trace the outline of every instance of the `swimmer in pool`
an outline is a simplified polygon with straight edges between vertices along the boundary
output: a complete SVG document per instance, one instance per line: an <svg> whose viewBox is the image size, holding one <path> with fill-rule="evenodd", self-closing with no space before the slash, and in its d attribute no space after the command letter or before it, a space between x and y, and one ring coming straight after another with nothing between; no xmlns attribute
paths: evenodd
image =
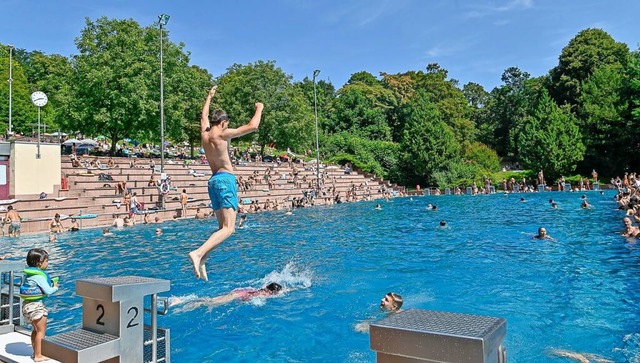
<svg viewBox="0 0 640 363"><path fill-rule="evenodd" d="M622 233L622 236L627 237L631 237L636 236L639 232L640 234L640 228L634 226L630 218L628 217L623 217L623 222L625 226L625 228Z"/></svg>
<svg viewBox="0 0 640 363"><path fill-rule="evenodd" d="M225 304L235 300L248 301L257 298L264 298L276 295L282 293L282 286L277 283L273 282L260 289L246 288L236 289L227 294L211 298L206 297L193 300L188 300L186 301L179 298L172 298L170 301L170 306L172 306L184 303L189 304L190 307L194 308L202 306L216 306Z"/></svg>
<svg viewBox="0 0 640 363"><path fill-rule="evenodd" d="M538 234L532 237L532 239L545 240L551 240L555 241L555 239L547 234L547 232L545 228L544 227L540 227L538 230Z"/></svg>
<svg viewBox="0 0 640 363"><path fill-rule="evenodd" d="M595 362L602 363L612 363L614 362L603 357L599 356L595 354L574 352L565 350L555 349L550 352L550 354L555 355L561 357L572 359L578 362L583 363Z"/></svg>
<svg viewBox="0 0 640 363"><path fill-rule="evenodd" d="M400 312L403 304L403 300L402 296L396 293L389 292L382 298L379 306L382 311L389 314ZM355 325L355 329L357 332L366 333L369 331L369 327L372 320L368 320L359 323Z"/></svg>
<svg viewBox="0 0 640 363"><path fill-rule="evenodd" d="M238 228L240 228L244 227L247 222L247 214L243 214L240 218L238 224Z"/></svg>
<svg viewBox="0 0 640 363"><path fill-rule="evenodd" d="M376 208L375 206L374 210L382 210L382 208L380 204L376 204Z"/></svg>

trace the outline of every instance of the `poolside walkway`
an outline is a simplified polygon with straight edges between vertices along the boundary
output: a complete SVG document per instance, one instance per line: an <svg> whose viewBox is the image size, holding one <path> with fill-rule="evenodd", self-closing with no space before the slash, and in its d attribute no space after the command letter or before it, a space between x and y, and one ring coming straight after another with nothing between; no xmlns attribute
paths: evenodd
<svg viewBox="0 0 640 363"><path fill-rule="evenodd" d="M31 336L17 332L8 333L0 335L0 361L8 363L33 363L31 356L33 353L30 337ZM52 359L45 361L48 363L60 363L60 362Z"/></svg>

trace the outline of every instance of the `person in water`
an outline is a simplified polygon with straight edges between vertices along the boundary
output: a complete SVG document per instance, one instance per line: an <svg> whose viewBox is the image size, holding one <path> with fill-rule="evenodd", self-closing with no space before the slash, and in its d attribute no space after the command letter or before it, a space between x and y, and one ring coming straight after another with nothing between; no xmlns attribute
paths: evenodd
<svg viewBox="0 0 640 363"><path fill-rule="evenodd" d="M390 314L400 312L403 304L403 300L402 296L398 294L393 292L389 292L381 299L379 307L384 313ZM370 324L373 319L361 322L355 325L355 330L358 332L365 333L369 331Z"/></svg>
<svg viewBox="0 0 640 363"><path fill-rule="evenodd" d="M211 298L206 297L193 300L185 300L178 298L174 298L170 299L170 306L186 303L195 308L201 306L216 306L225 304L235 300L248 301L257 298L264 298L280 294L283 288L279 283L271 282L264 287L259 289L251 288L242 288L233 290L229 293Z"/></svg>
<svg viewBox="0 0 640 363"><path fill-rule="evenodd" d="M74 218L72 218L71 221L71 226L69 230L72 231L79 231L80 229L80 227L76 219Z"/></svg>
<svg viewBox="0 0 640 363"><path fill-rule="evenodd" d="M229 156L228 148L230 140L256 131L260 123L264 105L259 102L255 102L255 113L248 123L237 128L229 128L229 117L223 110L215 110L210 121L209 113L211 100L217 91L217 86L213 86L207 96L201 112L201 139L207 160L213 174L208 183L209 194L218 222L218 228L198 249L191 251L188 255L193 265L193 269L196 277L208 281L205 264L211 251L235 232L235 228L238 206L237 183Z"/></svg>
<svg viewBox="0 0 640 363"><path fill-rule="evenodd" d="M53 233L59 233L64 231L64 228L61 221L61 217L60 214L56 213L54 217L55 218L51 220L49 224L50 232Z"/></svg>
<svg viewBox="0 0 640 363"><path fill-rule="evenodd" d="M44 271L48 266L48 254L44 249L35 248L28 251L26 260L28 267L24 271L25 275L20 290L20 295L24 302L22 306L22 313L25 320L32 325L31 341L34 352L33 359L38 362L50 359L42 354L42 341L46 333L48 311L42 302L45 297L54 293L58 290L58 282L57 278L50 278L48 274Z"/></svg>
<svg viewBox="0 0 640 363"><path fill-rule="evenodd" d="M546 230L544 227L540 227L538 230L538 234L532 237L532 239L545 240L555 240L554 238L548 235Z"/></svg>
<svg viewBox="0 0 640 363"><path fill-rule="evenodd" d="M243 228L247 222L247 214L243 214L240 218L238 224L238 228Z"/></svg>

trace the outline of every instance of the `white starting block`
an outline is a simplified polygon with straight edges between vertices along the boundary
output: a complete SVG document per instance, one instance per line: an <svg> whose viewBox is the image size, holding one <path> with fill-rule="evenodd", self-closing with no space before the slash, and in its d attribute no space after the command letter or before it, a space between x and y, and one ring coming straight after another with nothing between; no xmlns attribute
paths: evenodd
<svg viewBox="0 0 640 363"><path fill-rule="evenodd" d="M136 276L76 280L76 294L83 297L82 320L82 329L45 337L42 346L43 354L59 361L73 363L103 362L114 363L144 363L145 328L144 323L144 297L152 294L152 324L154 341L157 336L155 324L157 298L156 294L170 290L170 281ZM155 348L152 361L156 361Z"/></svg>
<svg viewBox="0 0 640 363"><path fill-rule="evenodd" d="M370 348L377 352L377 363L422 362L433 362L443 363L452 362L493 363L506 363L506 353L502 345L506 332L506 320L502 318L425 310L408 310L392 314L381 320L370 325Z"/></svg>

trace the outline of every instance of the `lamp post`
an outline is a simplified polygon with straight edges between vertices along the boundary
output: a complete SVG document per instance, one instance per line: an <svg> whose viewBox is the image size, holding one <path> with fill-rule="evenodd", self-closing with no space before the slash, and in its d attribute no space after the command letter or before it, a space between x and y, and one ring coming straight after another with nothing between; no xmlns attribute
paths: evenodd
<svg viewBox="0 0 640 363"><path fill-rule="evenodd" d="M163 27L168 23L170 16L166 14L162 14L158 16L158 22L160 29L160 108L161 140L161 180L166 177L164 174L164 115L163 92ZM162 202L161 206L164 211L165 207L165 199L163 194L161 198Z"/></svg>
<svg viewBox="0 0 640 363"><path fill-rule="evenodd" d="M318 123L317 100L316 82L316 78L319 74L321 70L315 70L313 73L314 95L314 101L315 123L316 145L316 178L317 176L316 183L317 195L319 196L320 191L319 160L319 144Z"/></svg>
<svg viewBox="0 0 640 363"><path fill-rule="evenodd" d="M14 46L12 45L8 45L9 49L10 56L9 73L9 80L8 78L9 86L9 130L8 132L10 136L12 133L12 81L13 83L12 74L12 53Z"/></svg>

